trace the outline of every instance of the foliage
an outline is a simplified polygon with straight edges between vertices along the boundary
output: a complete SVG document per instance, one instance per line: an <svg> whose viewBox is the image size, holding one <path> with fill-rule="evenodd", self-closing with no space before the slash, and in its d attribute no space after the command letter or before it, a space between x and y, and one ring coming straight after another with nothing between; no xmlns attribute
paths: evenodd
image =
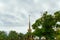
<svg viewBox="0 0 60 40"><path fill-rule="evenodd" d="M8 36L8 40L18 40L18 33L17 35L16 31L10 31L9 35Z"/></svg>
<svg viewBox="0 0 60 40"><path fill-rule="evenodd" d="M46 11L41 18L37 19L33 25L32 24L32 28L35 30L34 33L35 35L39 37L39 36L42 37L40 36L45 36L46 38L46 40L54 40L55 36L55 30L52 29L55 27L60 27L60 24L57 24L57 22L60 22L60 11L55 12L54 15L48 14L48 12ZM41 27L42 26L42 28L38 28Z"/></svg>
<svg viewBox="0 0 60 40"><path fill-rule="evenodd" d="M7 36L5 32L4 31L0 31L0 40L7 40Z"/></svg>
<svg viewBox="0 0 60 40"><path fill-rule="evenodd" d="M55 19L60 22L60 11L57 11L53 14L55 15Z"/></svg>
<svg viewBox="0 0 60 40"><path fill-rule="evenodd" d="M23 33L20 33L18 34L19 40L24 40L24 34Z"/></svg>

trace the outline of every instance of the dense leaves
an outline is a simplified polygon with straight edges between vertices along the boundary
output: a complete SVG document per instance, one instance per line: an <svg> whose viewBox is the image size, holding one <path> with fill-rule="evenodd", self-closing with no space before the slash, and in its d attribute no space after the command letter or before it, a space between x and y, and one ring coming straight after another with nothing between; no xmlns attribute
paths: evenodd
<svg viewBox="0 0 60 40"><path fill-rule="evenodd" d="M0 31L0 40L7 40L7 35L4 31Z"/></svg>
<svg viewBox="0 0 60 40"><path fill-rule="evenodd" d="M58 11L54 13L55 17L56 20L60 22L60 11Z"/></svg>
<svg viewBox="0 0 60 40"><path fill-rule="evenodd" d="M24 40L24 34L23 33L20 33L18 34L19 40Z"/></svg>
<svg viewBox="0 0 60 40"><path fill-rule="evenodd" d="M16 31L10 31L9 35L8 36L8 40L18 40L18 33L17 35Z"/></svg>
<svg viewBox="0 0 60 40"><path fill-rule="evenodd" d="M18 33L15 31L10 31L8 35L6 32L2 31L0 31L0 40L24 40L24 34L22 33Z"/></svg>
<svg viewBox="0 0 60 40"><path fill-rule="evenodd" d="M60 24L57 24L57 22L60 22L60 11L55 12L54 15L48 14L48 12L46 12L43 14L43 16L35 21L35 23L32 25L32 27L35 30L34 33L35 35L39 37L40 36L41 37L41 36L45 36L46 37L46 40L54 40L55 37L55 30L53 29L55 27L57 28L57 27L60 27ZM39 28L40 26L42 26L42 28ZM38 29L37 29L38 28Z"/></svg>

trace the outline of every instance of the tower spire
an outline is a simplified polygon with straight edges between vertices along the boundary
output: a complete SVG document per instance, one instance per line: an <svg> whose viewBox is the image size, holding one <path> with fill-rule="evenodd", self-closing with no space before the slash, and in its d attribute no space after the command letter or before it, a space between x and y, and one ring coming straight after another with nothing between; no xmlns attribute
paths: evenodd
<svg viewBox="0 0 60 40"><path fill-rule="evenodd" d="M29 16L29 30L30 28L30 14Z"/></svg>
<svg viewBox="0 0 60 40"><path fill-rule="evenodd" d="M29 16L29 27L28 32L31 32L30 21L30 14Z"/></svg>

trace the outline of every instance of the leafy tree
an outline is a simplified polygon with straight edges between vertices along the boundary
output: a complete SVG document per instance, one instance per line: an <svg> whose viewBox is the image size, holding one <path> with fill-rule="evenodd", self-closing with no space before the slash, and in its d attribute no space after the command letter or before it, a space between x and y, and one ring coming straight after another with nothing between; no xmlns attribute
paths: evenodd
<svg viewBox="0 0 60 40"><path fill-rule="evenodd" d="M18 34L19 40L24 40L24 34L23 33L20 33Z"/></svg>
<svg viewBox="0 0 60 40"><path fill-rule="evenodd" d="M48 12L45 12L42 17L36 20L36 21L32 26L35 31L34 30L35 35L41 37L41 36L45 36L46 38L46 40L54 40L55 36L54 38L55 34L54 36L55 32L53 29L53 27L55 27L57 22L56 18L55 18L53 14L53 16L49 14L46 13ZM38 28L41 27L42 26L42 28Z"/></svg>
<svg viewBox="0 0 60 40"><path fill-rule="evenodd" d="M7 40L7 36L5 32L4 31L0 31L0 40Z"/></svg>
<svg viewBox="0 0 60 40"><path fill-rule="evenodd" d="M16 31L10 31L9 35L8 36L8 40L18 40L18 33L17 35Z"/></svg>

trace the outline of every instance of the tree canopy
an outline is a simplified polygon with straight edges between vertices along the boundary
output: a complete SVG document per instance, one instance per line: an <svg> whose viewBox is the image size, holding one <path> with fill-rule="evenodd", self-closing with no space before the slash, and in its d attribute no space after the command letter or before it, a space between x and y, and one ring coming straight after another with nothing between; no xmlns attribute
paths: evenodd
<svg viewBox="0 0 60 40"><path fill-rule="evenodd" d="M33 23L32 28L36 31L33 32L35 35L40 37L45 36L46 38L46 40L54 40L55 36L55 30L52 28L56 27L60 27L60 24L57 24L57 22L60 22L60 11L55 12L54 15L48 14L47 10L46 12L44 12L43 16L36 20L34 24ZM38 28L41 27L42 26L42 28Z"/></svg>

